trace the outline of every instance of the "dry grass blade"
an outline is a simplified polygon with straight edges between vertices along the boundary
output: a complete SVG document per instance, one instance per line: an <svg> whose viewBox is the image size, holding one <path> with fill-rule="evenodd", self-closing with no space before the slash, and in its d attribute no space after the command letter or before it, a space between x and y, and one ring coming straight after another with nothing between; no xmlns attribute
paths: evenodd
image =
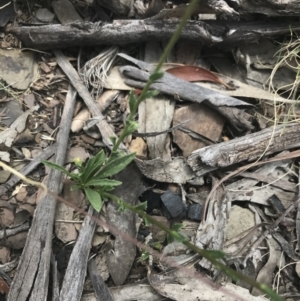
<svg viewBox="0 0 300 301"><path fill-rule="evenodd" d="M119 48L117 46L113 46L105 49L97 56L87 62L84 66L82 70L82 74L84 82L87 87L90 86L93 88L93 93L96 93L98 96L102 91L102 89L107 77L107 75L113 64L115 60L118 53Z"/></svg>

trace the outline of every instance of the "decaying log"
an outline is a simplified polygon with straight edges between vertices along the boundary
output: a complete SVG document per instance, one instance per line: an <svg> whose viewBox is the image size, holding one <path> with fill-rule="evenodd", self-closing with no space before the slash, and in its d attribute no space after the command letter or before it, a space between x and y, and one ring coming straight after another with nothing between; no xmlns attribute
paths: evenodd
<svg viewBox="0 0 300 301"><path fill-rule="evenodd" d="M57 49L76 46L105 45L125 45L133 43L139 43L151 40L165 40L170 38L174 32L178 24L178 20L149 20L116 20L112 23L74 23L66 25L52 25L9 28L6 32L13 34L22 41L23 45L30 48L47 49ZM205 22L199 21L189 21L181 33L181 38L188 41L203 43L207 45L233 46L238 45L242 42L247 43L256 42L263 37L268 38L288 33L292 30L295 31L300 30L300 23L278 22L246 22L210 21Z"/></svg>
<svg viewBox="0 0 300 301"><path fill-rule="evenodd" d="M271 127L256 133L251 134L225 142L209 146L195 151L188 157L187 162L196 173L198 176L202 176L213 170L217 169L221 167L226 167L244 161L249 162L259 158L261 155L267 155L294 148L300 146L300 136L299 138L300 125L296 123L277 126L275 130Z"/></svg>
<svg viewBox="0 0 300 301"><path fill-rule="evenodd" d="M53 226L56 204L56 198L49 194L41 199L34 214L31 228L29 232L19 265L8 296L8 301L27 301L46 300L48 293L50 263L52 251L52 244ZM63 165L64 163L68 142L68 137L72 119L74 105L75 105L76 92L70 87L67 94L66 101L61 121L60 130L58 138L58 147L55 159L55 164ZM46 185L51 192L59 195L61 188L61 172L55 170L51 170L48 177Z"/></svg>

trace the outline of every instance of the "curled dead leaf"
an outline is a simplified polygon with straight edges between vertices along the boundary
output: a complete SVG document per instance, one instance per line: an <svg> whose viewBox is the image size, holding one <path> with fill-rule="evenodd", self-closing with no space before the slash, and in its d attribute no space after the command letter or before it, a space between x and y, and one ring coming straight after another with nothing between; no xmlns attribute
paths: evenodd
<svg viewBox="0 0 300 301"><path fill-rule="evenodd" d="M191 82L207 81L211 82L218 83L224 86L228 89L232 90L233 88L227 84L221 79L216 75L210 71L198 66L184 65L186 66L180 66L168 69L166 72L181 79Z"/></svg>

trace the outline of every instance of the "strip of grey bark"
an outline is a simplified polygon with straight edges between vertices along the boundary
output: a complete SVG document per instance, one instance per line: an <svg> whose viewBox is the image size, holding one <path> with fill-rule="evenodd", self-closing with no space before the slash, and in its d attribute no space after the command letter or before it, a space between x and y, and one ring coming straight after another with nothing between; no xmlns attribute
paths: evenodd
<svg viewBox="0 0 300 301"><path fill-rule="evenodd" d="M94 211L91 205L85 218L77 240L75 245L72 251L71 255L65 275L60 293L59 301L79 301L81 298L84 283L87 270L88 259L90 251L92 239L93 237L96 224L94 220L90 217ZM95 212L94 216L96 217L99 215Z"/></svg>
<svg viewBox="0 0 300 301"><path fill-rule="evenodd" d="M300 138L299 133L300 129L300 125L296 123L277 126L275 130L271 127L256 133L250 134L225 142L209 146L195 151L188 157L187 162L188 164L198 176L204 175L211 171L221 167L225 167L242 162L250 162L257 159L262 155L268 155L300 146Z"/></svg>
<svg viewBox="0 0 300 301"><path fill-rule="evenodd" d="M238 129L243 128L252 129L253 127L251 123L252 116L241 109L232 106L248 106L249 104L240 100L221 93L194 84L165 73L163 78L151 85L151 89L154 89L166 94L171 95L180 100L187 100L199 103L203 102L207 105L216 110L221 114L233 125ZM154 69L154 66L133 58L125 54L118 54L122 57L138 66L141 69L131 66L125 66L120 68L122 73L130 77L132 77L136 80L127 79L124 83L137 88L143 88L151 73Z"/></svg>
<svg viewBox="0 0 300 301"><path fill-rule="evenodd" d="M59 301L59 278L58 280L59 273L57 269L57 262L55 259L54 255L52 253L51 258L51 263L52 281L52 301Z"/></svg>
<svg viewBox="0 0 300 301"><path fill-rule="evenodd" d="M97 301L114 301L114 300L108 288L100 274L98 270L94 259L90 259L88 265L88 269L90 277L91 280L93 285L96 298Z"/></svg>
<svg viewBox="0 0 300 301"><path fill-rule="evenodd" d="M134 43L140 43L152 40L165 40L171 38L178 24L178 20L144 20L116 20L111 23L82 23L78 22L66 25L52 25L7 28L6 33L14 34L26 47L44 49L57 49L77 46L108 45L126 45ZM290 33L290 29L294 31L300 29L300 23L282 22L233 22L220 20L207 22L199 21L189 21L181 33L181 39L188 41L203 43L210 46L215 45L232 47L242 42L247 43L256 42L263 37L268 38Z"/></svg>
<svg viewBox="0 0 300 301"><path fill-rule="evenodd" d="M296 251L299 252L300 248L300 201L297 205L296 210L297 210L296 219L296 230L297 240ZM298 184L300 181L300 169L298 172ZM298 185L298 198L300 195L300 185Z"/></svg>
<svg viewBox="0 0 300 301"><path fill-rule="evenodd" d="M67 59L62 53L63 52L56 50L58 51L54 51L58 65L59 65L67 76L74 87L80 96L81 96L88 108L94 118L98 118L101 120L96 124L102 136L103 141L108 148L112 149L113 145L110 139L112 137L116 137L116 136L110 125L107 122L101 112L100 108L90 94L77 72L70 63ZM120 146L121 149L125 149L125 147L122 143Z"/></svg>
<svg viewBox="0 0 300 301"><path fill-rule="evenodd" d="M46 300L48 293L49 275L52 246L53 225L56 205L56 199L52 196L48 194L40 200L34 215L31 228L29 232L19 265L8 296L8 301L27 301ZM58 147L55 159L55 163L60 165L64 164L68 143L68 139L72 118L76 95L74 90L70 85L67 95L59 131L58 140ZM61 182L62 176L60 172L56 170L51 170L46 184L49 190L55 194L59 194L62 187Z"/></svg>
<svg viewBox="0 0 300 301"><path fill-rule="evenodd" d="M55 143L44 150L35 158L27 165L22 169L21 168L20 173L26 176L31 172L40 164L42 160L46 160L54 154L57 148L57 144ZM6 183L0 186L0 196L1 196L14 186L22 180L16 176L12 176Z"/></svg>

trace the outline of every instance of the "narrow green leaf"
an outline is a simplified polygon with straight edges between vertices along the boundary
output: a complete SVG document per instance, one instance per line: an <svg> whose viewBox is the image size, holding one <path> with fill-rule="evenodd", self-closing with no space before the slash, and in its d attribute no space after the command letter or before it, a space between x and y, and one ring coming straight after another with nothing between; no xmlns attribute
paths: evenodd
<svg viewBox="0 0 300 301"><path fill-rule="evenodd" d="M148 251L144 250L141 255L140 260L143 261L147 260L148 259L150 254L149 253Z"/></svg>
<svg viewBox="0 0 300 301"><path fill-rule="evenodd" d="M124 169L134 158L135 157L135 153L131 153L126 155L125 155L115 159L106 164L95 177L95 178L100 179L109 177L118 173Z"/></svg>
<svg viewBox="0 0 300 301"><path fill-rule="evenodd" d="M175 240L175 241L182 242L186 241L187 239L186 237L176 231L172 230L170 236L171 237L167 237L169 243L170 242L171 242Z"/></svg>
<svg viewBox="0 0 300 301"><path fill-rule="evenodd" d="M159 242L154 242L151 246L155 249L159 251L161 251L163 247L161 243Z"/></svg>
<svg viewBox="0 0 300 301"><path fill-rule="evenodd" d="M147 217L143 217L144 222L146 227L150 227L152 224Z"/></svg>
<svg viewBox="0 0 300 301"><path fill-rule="evenodd" d="M164 73L160 71L157 72L153 73L152 73L149 78L151 80L155 81L161 79L164 75Z"/></svg>
<svg viewBox="0 0 300 301"><path fill-rule="evenodd" d="M106 178L104 179L93 179L87 183L86 184L86 185L91 186L118 186L122 184L122 182L114 180L111 180Z"/></svg>
<svg viewBox="0 0 300 301"><path fill-rule="evenodd" d="M133 207L138 210L145 211L147 208L147 202L143 202L135 206Z"/></svg>
<svg viewBox="0 0 300 301"><path fill-rule="evenodd" d="M178 232L183 226L183 224L181 223L175 223L171 228L171 230Z"/></svg>
<svg viewBox="0 0 300 301"><path fill-rule="evenodd" d="M81 177L82 177L82 179L83 183L87 183L89 180L93 179L95 173L98 172L98 171L103 164L105 160L105 154L103 150L101 150L97 155L89 159L87 163L86 167L85 167Z"/></svg>
<svg viewBox="0 0 300 301"><path fill-rule="evenodd" d="M138 122L129 120L127 120L126 124L125 131L124 131L126 135L127 136L131 134L136 130L138 129Z"/></svg>
<svg viewBox="0 0 300 301"><path fill-rule="evenodd" d="M134 93L134 92L132 89L129 94L129 105L130 111L131 113L134 109L135 103L136 103L136 99Z"/></svg>
<svg viewBox="0 0 300 301"><path fill-rule="evenodd" d="M155 90L150 90L146 92L145 95L145 99L148 98L152 98L158 95L159 93L159 91Z"/></svg>
<svg viewBox="0 0 300 301"><path fill-rule="evenodd" d="M55 169L67 175L73 179L76 178L77 175L69 172L63 167L57 164L47 161L44 160L40 162L44 163L43 164L53 169Z"/></svg>
<svg viewBox="0 0 300 301"><path fill-rule="evenodd" d="M87 198L94 209L99 213L102 207L102 202L100 194L96 191L92 189L88 188L85 188L84 190Z"/></svg>
<svg viewBox="0 0 300 301"><path fill-rule="evenodd" d="M111 141L114 147L114 145L115 145L117 141L117 137L111 136L113 137L109 137L109 138Z"/></svg>
<svg viewBox="0 0 300 301"><path fill-rule="evenodd" d="M216 259L224 259L225 257L225 253L221 251L215 250L207 250L206 253L212 257Z"/></svg>

